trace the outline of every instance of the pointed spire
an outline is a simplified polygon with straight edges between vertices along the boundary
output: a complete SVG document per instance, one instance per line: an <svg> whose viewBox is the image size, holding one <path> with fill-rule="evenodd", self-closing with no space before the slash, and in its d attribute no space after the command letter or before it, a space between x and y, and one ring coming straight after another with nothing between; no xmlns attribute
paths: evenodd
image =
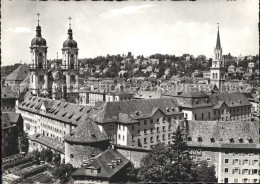
<svg viewBox="0 0 260 184"><path fill-rule="evenodd" d="M38 13L37 12L38 20L38 27L39 25L39 18L40 14Z"/></svg>
<svg viewBox="0 0 260 184"><path fill-rule="evenodd" d="M219 32L219 23L217 23L218 25L218 29L217 38L216 49L221 49L221 46Z"/></svg>
<svg viewBox="0 0 260 184"><path fill-rule="evenodd" d="M35 14L38 16L38 25L36 27L36 35L37 37L41 37L41 28L39 24L39 18L40 14L39 13Z"/></svg>
<svg viewBox="0 0 260 184"><path fill-rule="evenodd" d="M73 36L71 35L73 35L71 27L71 19L73 18L69 17L68 20L69 18L69 24L68 35L68 39L73 39Z"/></svg>

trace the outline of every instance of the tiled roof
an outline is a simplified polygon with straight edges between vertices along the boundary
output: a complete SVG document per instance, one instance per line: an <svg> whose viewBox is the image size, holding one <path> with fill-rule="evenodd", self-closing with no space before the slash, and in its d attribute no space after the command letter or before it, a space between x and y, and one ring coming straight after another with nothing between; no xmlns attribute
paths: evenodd
<svg viewBox="0 0 260 184"><path fill-rule="evenodd" d="M178 96L182 97L193 98L208 97L208 96L205 92L201 91L192 92L190 91L185 91L187 92L182 92L181 95Z"/></svg>
<svg viewBox="0 0 260 184"><path fill-rule="evenodd" d="M49 117L69 124L71 123L75 125L79 125L82 122L84 122L90 112L92 108L93 107L87 106L86 106L70 103L59 100L53 100L45 98L28 95L23 102L19 103L19 104L18 108L24 110L34 113ZM41 107L43 103L46 108L46 112L47 113L41 112Z"/></svg>
<svg viewBox="0 0 260 184"><path fill-rule="evenodd" d="M8 81L23 81L29 72L29 66L27 65L21 65L16 69L12 72L12 73L7 76L6 76L5 80Z"/></svg>
<svg viewBox="0 0 260 184"><path fill-rule="evenodd" d="M139 99L147 99L156 98L160 98L161 96L161 92L153 91L141 91L134 95L134 98Z"/></svg>
<svg viewBox="0 0 260 184"><path fill-rule="evenodd" d="M193 146L203 146L218 147L221 145L228 144L230 143L230 139L233 138L234 140L234 145L239 144L239 145L246 144L251 144L247 142L249 138L253 140L253 144L259 144L258 136L259 124L258 122L233 121L188 121L187 136L188 137L192 138L192 141L188 141L188 145ZM244 143L240 143L239 140L241 138L243 139ZM199 136L202 140L202 142L198 142L198 141ZM212 138L216 141L215 142L211 142L211 138Z"/></svg>
<svg viewBox="0 0 260 184"><path fill-rule="evenodd" d="M30 135L29 138L31 140L42 144L50 148L60 152L64 154L65 152L65 148L64 143L58 141L49 137L41 135L36 133L37 134Z"/></svg>
<svg viewBox="0 0 260 184"><path fill-rule="evenodd" d="M67 141L81 143L88 143L104 141L109 140L109 138L104 134L106 133L101 133L101 132L97 125L93 120L87 119L86 120L77 126L77 127L64 137L65 140Z"/></svg>
<svg viewBox="0 0 260 184"><path fill-rule="evenodd" d="M144 118L150 118L153 114L154 107L160 109L163 113L167 115L178 114L182 114L182 112L179 112L177 106L178 106L174 98L160 98L156 99L151 99L139 100L125 101L103 102L97 102L91 113L91 117L97 122L101 123L114 122L119 122L123 119L125 120L129 119L124 123L129 123L133 122L133 120ZM126 114L129 116L127 117L123 117L122 114Z"/></svg>
<svg viewBox="0 0 260 184"><path fill-rule="evenodd" d="M92 178L104 178L108 180L114 175L127 165L130 161L117 151L112 149L108 149L105 151L93 161L85 166L84 166L72 173L72 177L75 176L86 176ZM85 169L92 168L98 169L98 173L97 174L87 173ZM113 165L113 168L110 167L109 164L112 164L113 161L117 161L115 160L120 158L121 162L116 162L119 164Z"/></svg>
<svg viewBox="0 0 260 184"><path fill-rule="evenodd" d="M214 94L209 96L211 100L214 105L214 106L218 106L219 102L219 101L223 101L230 107L242 106L251 105L251 104L248 100L243 93L224 93L220 94Z"/></svg>

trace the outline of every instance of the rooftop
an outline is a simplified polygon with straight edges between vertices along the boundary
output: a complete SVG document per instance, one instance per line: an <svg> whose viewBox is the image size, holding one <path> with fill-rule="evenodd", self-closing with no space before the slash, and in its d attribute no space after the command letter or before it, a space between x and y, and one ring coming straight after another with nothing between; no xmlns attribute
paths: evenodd
<svg viewBox="0 0 260 184"><path fill-rule="evenodd" d="M29 66L27 65L21 65L16 69L12 72L12 73L7 76L6 76L5 80L8 81L18 81L22 82L25 78L29 72Z"/></svg>
<svg viewBox="0 0 260 184"><path fill-rule="evenodd" d="M108 149L105 151L93 161L77 170L73 173L72 172L72 177L75 176L83 176L99 178L104 178L109 180L109 179L127 165L130 161L117 151L112 149ZM85 171L88 169L94 169L99 171L96 173L89 173ZM116 162L116 164L113 164L113 162ZM120 163L119 161L120 159Z"/></svg>

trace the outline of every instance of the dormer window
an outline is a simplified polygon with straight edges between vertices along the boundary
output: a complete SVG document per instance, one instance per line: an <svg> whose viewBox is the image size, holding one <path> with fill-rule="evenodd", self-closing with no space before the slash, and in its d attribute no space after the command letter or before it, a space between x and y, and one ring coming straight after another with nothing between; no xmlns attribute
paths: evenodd
<svg viewBox="0 0 260 184"><path fill-rule="evenodd" d="M228 139L230 140L230 143L234 143L234 139L232 138Z"/></svg>
<svg viewBox="0 0 260 184"><path fill-rule="evenodd" d="M196 104L199 104L198 100L195 100Z"/></svg>
<svg viewBox="0 0 260 184"><path fill-rule="evenodd" d="M202 138L200 137L198 137L198 142L202 142Z"/></svg>
<svg viewBox="0 0 260 184"><path fill-rule="evenodd" d="M213 137L210 139L212 144L213 143L215 142L215 139Z"/></svg>
<svg viewBox="0 0 260 184"><path fill-rule="evenodd" d="M244 142L242 138L239 138L239 143L243 143Z"/></svg>
<svg viewBox="0 0 260 184"><path fill-rule="evenodd" d="M248 140L249 143L253 143L253 139L251 138L249 139Z"/></svg>
<svg viewBox="0 0 260 184"><path fill-rule="evenodd" d="M135 113L138 117L139 113L138 110L137 112L136 110Z"/></svg>

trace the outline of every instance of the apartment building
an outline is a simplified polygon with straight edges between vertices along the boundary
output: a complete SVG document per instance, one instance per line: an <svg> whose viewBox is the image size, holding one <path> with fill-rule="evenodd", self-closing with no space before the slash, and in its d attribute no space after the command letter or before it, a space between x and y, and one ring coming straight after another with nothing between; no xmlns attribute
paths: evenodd
<svg viewBox="0 0 260 184"><path fill-rule="evenodd" d="M92 111L90 117L95 120L99 127L101 131L106 133L110 139L113 144L139 148L144 148L149 149L155 144L159 142L163 142L167 144L171 143L172 139L172 134L177 126L184 121L184 115L179 108L176 101L174 99L164 98L159 99L139 100L135 101L103 102L98 102Z"/></svg>

